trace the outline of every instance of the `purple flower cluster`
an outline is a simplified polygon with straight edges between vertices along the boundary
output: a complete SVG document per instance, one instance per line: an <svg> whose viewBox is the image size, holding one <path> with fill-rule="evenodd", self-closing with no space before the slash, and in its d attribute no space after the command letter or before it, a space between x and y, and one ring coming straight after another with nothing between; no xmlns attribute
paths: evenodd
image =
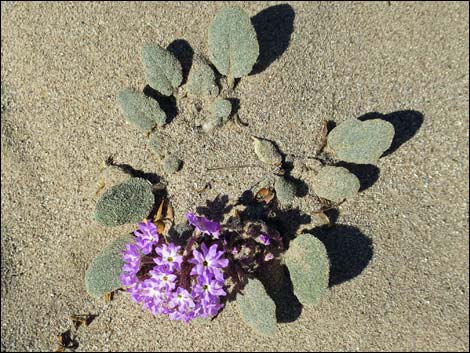
<svg viewBox="0 0 470 353"><path fill-rule="evenodd" d="M224 274L223 269L228 266L228 259L222 258L225 253L218 250L218 244L214 243L208 248L204 241L196 250L189 246L184 251L173 243L167 243L163 237L159 237L155 224L148 220L138 224L139 229L134 232L136 237L135 244L127 244L123 256L124 265L122 269L121 280L135 302L142 303L143 308L149 310L153 315L160 314L168 315L170 319L188 322L198 317L211 317L216 315L223 306L220 298L226 295L224 288ZM190 223L194 225L197 231L211 235L218 240L220 225L203 217L199 217L188 213L187 217ZM198 244L194 236L191 244Z"/></svg>

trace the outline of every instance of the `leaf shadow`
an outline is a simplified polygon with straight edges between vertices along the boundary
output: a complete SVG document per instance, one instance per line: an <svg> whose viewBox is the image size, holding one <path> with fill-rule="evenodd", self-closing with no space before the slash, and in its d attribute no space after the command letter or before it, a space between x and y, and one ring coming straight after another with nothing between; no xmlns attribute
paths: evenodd
<svg viewBox="0 0 470 353"><path fill-rule="evenodd" d="M318 238L325 246L330 262L330 272L329 285L330 287L341 284L354 278L361 274L368 265L373 257L373 244L371 239L365 235L356 227L345 225L336 225L333 227L317 227L304 232L309 233Z"/></svg>
<svg viewBox="0 0 470 353"><path fill-rule="evenodd" d="M150 86L146 85L143 90L143 92L146 96L154 99L158 102L161 109L165 112L166 116L166 124L171 123L178 113L176 98L173 96L164 96Z"/></svg>
<svg viewBox="0 0 470 353"><path fill-rule="evenodd" d="M302 310L302 305L294 294L293 287L287 267L278 260L271 262L268 266L262 267L258 272L256 277L261 281L264 286L267 293L275 303L276 307L276 316L277 322L284 323L295 321L301 314Z"/></svg>
<svg viewBox="0 0 470 353"><path fill-rule="evenodd" d="M380 170L377 166L370 164L360 164L362 165L352 163L342 162L342 161L335 164L335 166L343 167L347 169L359 179L360 183L360 187L359 192L361 192L367 189L373 185L379 178L380 174Z"/></svg>
<svg viewBox="0 0 470 353"><path fill-rule="evenodd" d="M288 4L281 4L266 8L250 19L256 32L259 45L259 57L251 73L253 75L260 73L265 70L277 59L285 52L289 45L294 23L295 13L292 7Z"/></svg>
<svg viewBox="0 0 470 353"><path fill-rule="evenodd" d="M225 195L218 194L214 200L206 200L206 206L200 206L196 208L196 212L201 215L206 217L212 221L221 222L223 218L226 213L230 212L233 206L229 204L229 196Z"/></svg>
<svg viewBox="0 0 470 353"><path fill-rule="evenodd" d="M375 112L366 113L358 118L359 120L364 121L378 118L389 122L394 126L395 134L390 147L382 156L383 157L387 156L394 152L402 145L416 134L420 128L424 120L424 115L420 112L413 110L404 110L402 111L398 111L387 114L383 114Z"/></svg>
<svg viewBox="0 0 470 353"><path fill-rule="evenodd" d="M194 51L191 46L186 40L182 39L178 39L173 41L167 46L167 50L173 54L178 60L181 64L183 73L183 80L181 85L184 85L187 81L190 70L192 66Z"/></svg>

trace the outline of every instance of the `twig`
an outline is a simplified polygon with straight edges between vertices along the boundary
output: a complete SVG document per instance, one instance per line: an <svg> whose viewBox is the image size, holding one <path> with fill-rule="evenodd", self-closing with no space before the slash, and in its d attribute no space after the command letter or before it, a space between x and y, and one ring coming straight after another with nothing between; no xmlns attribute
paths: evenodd
<svg viewBox="0 0 470 353"><path fill-rule="evenodd" d="M207 168L206 171L222 170L231 169L247 168L252 167L264 167L261 165L237 165L235 166L223 166L219 167Z"/></svg>

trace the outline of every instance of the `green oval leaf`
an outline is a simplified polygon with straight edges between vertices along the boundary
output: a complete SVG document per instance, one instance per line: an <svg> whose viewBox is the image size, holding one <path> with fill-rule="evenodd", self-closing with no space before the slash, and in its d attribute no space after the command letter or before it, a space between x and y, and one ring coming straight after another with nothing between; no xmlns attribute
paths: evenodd
<svg viewBox="0 0 470 353"><path fill-rule="evenodd" d="M391 146L395 131L392 124L382 119L377 119L362 121L355 119L350 119L336 126L329 134L327 144L328 148L332 153L334 157L346 162L361 164L375 164L385 151Z"/></svg>
<svg viewBox="0 0 470 353"><path fill-rule="evenodd" d="M210 59L220 73L230 78L237 78L248 75L251 71L259 55L259 47L255 30L252 25L250 18L243 10L236 8L226 8L218 13L210 25L208 34L209 56Z"/></svg>
<svg viewBox="0 0 470 353"><path fill-rule="evenodd" d="M360 183L359 179L345 168L341 167L328 166L321 169L315 177L313 184L313 189L316 195L322 198L338 203L346 199L350 199L357 194L360 188Z"/></svg>
<svg viewBox="0 0 470 353"><path fill-rule="evenodd" d="M143 130L150 130L157 125L162 126L166 123L166 114L160 107L157 101L147 96L142 92L136 91L126 88L121 91L117 97L117 101L123 112L127 121L133 125Z"/></svg>
<svg viewBox="0 0 470 353"><path fill-rule="evenodd" d="M276 305L266 292L262 283L257 279L250 279L244 288L243 295L238 295L237 300L238 306L243 317L247 324L255 330L259 334L267 336L273 336L276 332Z"/></svg>
<svg viewBox="0 0 470 353"><path fill-rule="evenodd" d="M286 253L284 259L289 271L290 276L293 286L294 293L302 304L316 304L319 300L321 296L328 286L329 278L329 269L330 265L326 249L322 242L311 234L300 234L289 244L289 248Z"/></svg>
<svg viewBox="0 0 470 353"><path fill-rule="evenodd" d="M153 88L163 95L168 96L172 95L176 88L181 84L183 77L181 64L171 52L155 44L156 45L147 45L142 50L142 59L144 66L145 74L149 84Z"/></svg>
<svg viewBox="0 0 470 353"><path fill-rule="evenodd" d="M85 286L88 293L92 296L98 298L102 298L106 293L114 291L122 286L120 279L123 263L121 251L125 250L125 245L134 241L134 237L131 233L127 235L122 236L108 244L92 261L85 274Z"/></svg>
<svg viewBox="0 0 470 353"><path fill-rule="evenodd" d="M116 226L128 223L134 223L142 220L148 216L153 206L155 201L151 185L147 180L140 178L132 178L120 184L114 186L104 192L96 205L95 214L94 218L99 223L106 226Z"/></svg>

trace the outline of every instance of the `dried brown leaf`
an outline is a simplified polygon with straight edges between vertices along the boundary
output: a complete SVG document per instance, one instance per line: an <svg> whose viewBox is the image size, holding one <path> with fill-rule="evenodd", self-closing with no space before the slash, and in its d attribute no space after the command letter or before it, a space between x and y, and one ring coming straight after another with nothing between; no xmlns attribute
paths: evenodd
<svg viewBox="0 0 470 353"><path fill-rule="evenodd" d="M263 202L267 204L268 204L271 202L275 195L274 189L264 187L257 192L255 196L255 200L258 202Z"/></svg>
<svg viewBox="0 0 470 353"><path fill-rule="evenodd" d="M105 294L104 298L106 302L108 302L112 301L114 296L114 292L109 292Z"/></svg>
<svg viewBox="0 0 470 353"><path fill-rule="evenodd" d="M162 200L160 204L156 214L154 218L154 221L158 221L162 219L163 208L165 203L165 199L162 199Z"/></svg>
<svg viewBox="0 0 470 353"><path fill-rule="evenodd" d="M163 234L165 230L166 226L163 220L157 220L154 222L157 227L157 230L159 234Z"/></svg>

